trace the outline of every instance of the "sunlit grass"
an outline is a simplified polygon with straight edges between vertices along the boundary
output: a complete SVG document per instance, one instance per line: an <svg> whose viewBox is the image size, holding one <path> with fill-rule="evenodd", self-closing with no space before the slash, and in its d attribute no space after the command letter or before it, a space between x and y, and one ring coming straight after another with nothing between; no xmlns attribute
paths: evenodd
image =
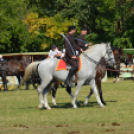
<svg viewBox="0 0 134 134"><path fill-rule="evenodd" d="M48 110L44 109L42 110L38 110L37 107L39 103L38 95L36 90L31 90L34 88L31 86L29 91L21 90L18 95L17 91L0 92L0 133L7 134L15 134L19 133L38 134L78 134L76 133L85 134L102 134L106 133L125 134L130 134L134 133L134 83L130 80L121 81L121 83L113 84L111 79L107 82L102 84L103 93L104 99L108 105L105 108L101 109L97 103L94 95L90 98L88 106L83 106L84 101L89 92L90 86L84 86L79 94L78 99L81 103L78 109L73 109L71 103L72 99L70 97L66 92L65 89L59 88L57 94L57 101L58 107L52 107L51 100L51 95L48 96L49 103L53 110ZM114 127L111 123L116 122ZM73 88L73 93L75 90Z"/></svg>

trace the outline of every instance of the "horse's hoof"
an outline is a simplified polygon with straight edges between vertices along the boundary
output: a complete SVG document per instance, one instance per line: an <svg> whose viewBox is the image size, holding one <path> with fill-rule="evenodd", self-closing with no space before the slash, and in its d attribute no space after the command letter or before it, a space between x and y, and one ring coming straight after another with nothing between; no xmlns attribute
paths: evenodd
<svg viewBox="0 0 134 134"><path fill-rule="evenodd" d="M57 104L53 104L54 107L57 107Z"/></svg>
<svg viewBox="0 0 134 134"><path fill-rule="evenodd" d="M43 105L39 104L38 107L38 109L43 109Z"/></svg>
<svg viewBox="0 0 134 134"><path fill-rule="evenodd" d="M38 108L39 109L41 110L42 109L39 105Z"/></svg>
<svg viewBox="0 0 134 134"><path fill-rule="evenodd" d="M102 108L105 108L105 106L103 105L99 106Z"/></svg>
<svg viewBox="0 0 134 134"><path fill-rule="evenodd" d="M104 105L106 106L107 105L104 101L103 104Z"/></svg>
<svg viewBox="0 0 134 134"><path fill-rule="evenodd" d="M76 109L79 108L75 105L74 104L73 109Z"/></svg>
<svg viewBox="0 0 134 134"><path fill-rule="evenodd" d="M84 102L83 105L86 106L89 104L86 102Z"/></svg>
<svg viewBox="0 0 134 134"><path fill-rule="evenodd" d="M45 108L48 110L51 110L51 108L49 107Z"/></svg>
<svg viewBox="0 0 134 134"><path fill-rule="evenodd" d="M78 101L75 102L77 103L75 104L80 105L80 102Z"/></svg>

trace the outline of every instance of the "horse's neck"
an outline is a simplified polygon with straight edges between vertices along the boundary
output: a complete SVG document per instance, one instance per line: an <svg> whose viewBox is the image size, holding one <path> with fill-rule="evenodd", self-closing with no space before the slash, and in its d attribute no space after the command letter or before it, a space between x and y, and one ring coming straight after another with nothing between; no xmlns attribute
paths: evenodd
<svg viewBox="0 0 134 134"><path fill-rule="evenodd" d="M89 57L93 59L97 62L99 62L100 61L102 57L102 52L105 50L104 47L105 49L104 44L99 44L92 47L92 48L86 51L86 53Z"/></svg>

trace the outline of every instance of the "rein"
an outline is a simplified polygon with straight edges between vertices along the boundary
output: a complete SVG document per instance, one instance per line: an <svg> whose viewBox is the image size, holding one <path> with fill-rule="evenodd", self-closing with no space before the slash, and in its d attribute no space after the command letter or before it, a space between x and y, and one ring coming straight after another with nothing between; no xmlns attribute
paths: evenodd
<svg viewBox="0 0 134 134"><path fill-rule="evenodd" d="M90 61L98 65L99 64L104 65L108 65L108 63L104 63L98 62L90 57L85 53L84 52L82 53L84 57L88 59Z"/></svg>
<svg viewBox="0 0 134 134"><path fill-rule="evenodd" d="M74 39L84 43L87 44L89 44L85 41L77 38L74 38Z"/></svg>
<svg viewBox="0 0 134 134"><path fill-rule="evenodd" d="M134 69L131 71L126 70L128 71L115 70L111 69L106 69L107 71L120 72L129 72L133 73L134 71Z"/></svg>

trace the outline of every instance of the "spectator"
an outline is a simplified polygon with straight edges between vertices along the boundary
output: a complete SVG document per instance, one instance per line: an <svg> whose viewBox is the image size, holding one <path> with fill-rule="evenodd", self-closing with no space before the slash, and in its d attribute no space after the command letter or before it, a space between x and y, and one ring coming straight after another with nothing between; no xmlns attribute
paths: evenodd
<svg viewBox="0 0 134 134"><path fill-rule="evenodd" d="M0 62L5 60L3 58L3 57L4 56L0 55Z"/></svg>
<svg viewBox="0 0 134 134"><path fill-rule="evenodd" d="M58 49L55 45L52 45L51 49L47 58L63 58L64 56L64 51L63 53L60 51Z"/></svg>

